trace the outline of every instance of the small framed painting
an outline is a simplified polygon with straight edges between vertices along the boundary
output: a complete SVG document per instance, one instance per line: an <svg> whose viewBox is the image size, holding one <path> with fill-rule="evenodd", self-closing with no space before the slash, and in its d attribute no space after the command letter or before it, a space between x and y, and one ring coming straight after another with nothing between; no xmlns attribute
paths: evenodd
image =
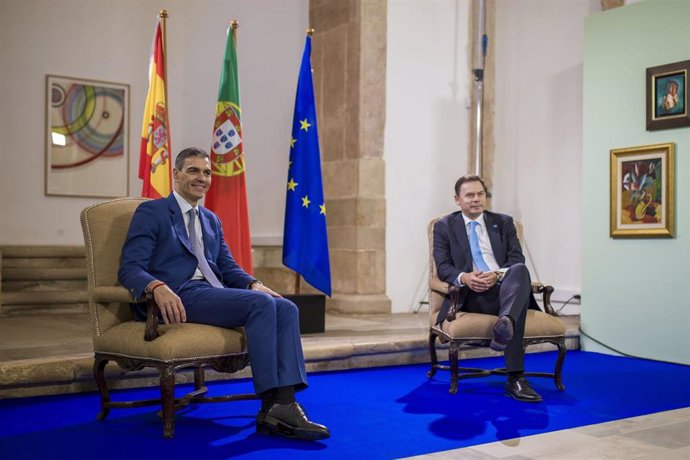
<svg viewBox="0 0 690 460"><path fill-rule="evenodd" d="M675 145L670 143L615 149L610 150L611 159L610 200L610 237L674 237L674 229L675 165L674 161Z"/></svg>
<svg viewBox="0 0 690 460"><path fill-rule="evenodd" d="M690 60L645 69L646 71L646 129L650 131L681 127L690 126L690 114L688 110L688 79L690 72Z"/></svg>

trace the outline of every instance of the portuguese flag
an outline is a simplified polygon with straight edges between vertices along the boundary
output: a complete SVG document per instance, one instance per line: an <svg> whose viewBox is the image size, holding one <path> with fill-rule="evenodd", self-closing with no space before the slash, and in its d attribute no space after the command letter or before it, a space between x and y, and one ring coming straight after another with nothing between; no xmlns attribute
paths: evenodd
<svg viewBox="0 0 690 460"><path fill-rule="evenodd" d="M233 21L228 31L224 62L222 67L213 133L212 148L210 153L213 171L213 180L205 199L205 206L218 215L223 226L225 239L236 262L248 273L253 273L250 231L246 193L245 165L242 138L241 115L236 50L236 36L237 22Z"/></svg>
<svg viewBox="0 0 690 460"><path fill-rule="evenodd" d="M143 115L140 150L139 178L143 180L142 196L150 198L161 198L169 195L171 191L171 163L168 113L167 108L167 97L165 88L166 74L166 53L164 47L164 38L161 26L161 19L159 18L155 31L149 69L149 88Z"/></svg>

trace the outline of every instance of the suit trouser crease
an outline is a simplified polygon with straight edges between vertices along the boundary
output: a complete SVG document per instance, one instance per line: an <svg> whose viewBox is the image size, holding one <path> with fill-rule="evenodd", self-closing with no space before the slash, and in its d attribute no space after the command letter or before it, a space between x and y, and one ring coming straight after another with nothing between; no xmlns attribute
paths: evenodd
<svg viewBox="0 0 690 460"><path fill-rule="evenodd" d="M187 312L187 321L195 323L206 324L226 328L245 327L247 343L255 390L258 394L273 388L284 386L294 386L297 390L305 388L307 381L299 329L299 313L295 304L285 298L275 298L265 293L243 289L223 288L215 288L204 281L192 281L183 287L178 294Z"/></svg>
<svg viewBox="0 0 690 460"><path fill-rule="evenodd" d="M524 353L523 342L527 309L528 309L531 289L531 281L528 270L524 264L515 264L510 267L505 274L500 285L495 286L483 293L475 293L471 291L461 309L464 311L496 315L500 317L508 315L513 320L515 325L513 338L508 342L504 353L507 372L519 372L524 370Z"/></svg>

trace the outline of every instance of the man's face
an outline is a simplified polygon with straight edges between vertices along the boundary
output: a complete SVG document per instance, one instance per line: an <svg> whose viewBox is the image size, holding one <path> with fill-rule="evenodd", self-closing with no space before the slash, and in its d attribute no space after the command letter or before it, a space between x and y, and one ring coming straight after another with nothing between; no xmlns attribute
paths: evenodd
<svg viewBox="0 0 690 460"><path fill-rule="evenodd" d="M460 187L459 194L455 196L455 201L464 215L473 220L477 218L484 210L486 203L486 194L481 182L478 181L464 182Z"/></svg>
<svg viewBox="0 0 690 460"><path fill-rule="evenodd" d="M189 157L185 159L181 170L173 169L174 187L177 193L194 206L206 193L210 187L212 174L211 164L208 158L198 157Z"/></svg>

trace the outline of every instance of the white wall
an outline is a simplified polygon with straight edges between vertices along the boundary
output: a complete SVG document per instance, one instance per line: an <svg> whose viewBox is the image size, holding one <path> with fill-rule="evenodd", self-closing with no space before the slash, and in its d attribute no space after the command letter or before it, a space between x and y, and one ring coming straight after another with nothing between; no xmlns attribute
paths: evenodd
<svg viewBox="0 0 690 460"><path fill-rule="evenodd" d="M45 75L50 74L126 83L130 85L130 195L139 196L142 182L137 178L139 140L142 112L148 84L148 61L157 13L162 7L169 11L168 28L169 103L173 152L191 144L209 149L227 25L231 19L239 19L238 50L250 217L254 243L281 242L289 138L297 76L308 19L308 0L169 0L162 2L142 0L1 0L0 7L0 155L2 166L0 173L0 244L83 244L78 215L83 208L99 199L44 196L45 153L44 140L45 106Z"/></svg>
<svg viewBox="0 0 690 460"><path fill-rule="evenodd" d="M468 49L469 0L389 0L388 7L385 156L387 217L386 239L387 293L392 301L392 312L408 312L425 293L427 280L428 249L426 225L432 218L454 210L453 186L456 179L466 173L467 158L470 82Z"/></svg>
<svg viewBox="0 0 690 460"><path fill-rule="evenodd" d="M581 250L582 142L582 93L584 17L601 10L600 0L510 0L496 2L496 35L490 46L496 57L496 159L494 165L493 210L510 214L522 221L525 231L523 249L533 276L555 287L554 300L567 300L572 294L580 294ZM578 305L569 305L564 312L574 313L579 311Z"/></svg>

